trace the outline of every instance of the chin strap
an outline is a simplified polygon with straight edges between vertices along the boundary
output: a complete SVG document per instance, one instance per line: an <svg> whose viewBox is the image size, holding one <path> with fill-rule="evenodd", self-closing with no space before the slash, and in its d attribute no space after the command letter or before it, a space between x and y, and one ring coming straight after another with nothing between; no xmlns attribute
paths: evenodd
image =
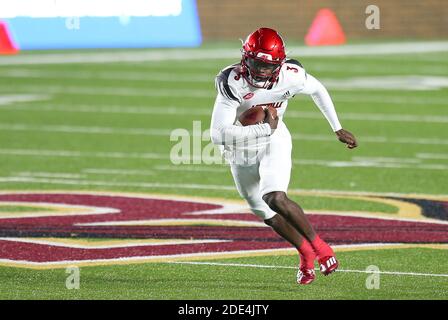
<svg viewBox="0 0 448 320"><path fill-rule="evenodd" d="M240 63L240 67L239 74L244 78L245 78L248 83L254 87L259 88L270 89L278 80L278 75L280 72L282 66L281 64L279 68L278 71L275 75L273 75L268 79L264 81L264 85L260 85L256 84L263 81L255 81L255 80L250 73L249 67L248 67L244 61L244 55Z"/></svg>

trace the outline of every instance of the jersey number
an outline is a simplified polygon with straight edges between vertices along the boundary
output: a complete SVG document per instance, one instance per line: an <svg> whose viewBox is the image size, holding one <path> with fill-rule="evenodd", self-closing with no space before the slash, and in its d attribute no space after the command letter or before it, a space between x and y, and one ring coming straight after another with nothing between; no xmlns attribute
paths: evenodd
<svg viewBox="0 0 448 320"><path fill-rule="evenodd" d="M292 70L296 73L298 73L298 69L293 67L287 66L287 70Z"/></svg>

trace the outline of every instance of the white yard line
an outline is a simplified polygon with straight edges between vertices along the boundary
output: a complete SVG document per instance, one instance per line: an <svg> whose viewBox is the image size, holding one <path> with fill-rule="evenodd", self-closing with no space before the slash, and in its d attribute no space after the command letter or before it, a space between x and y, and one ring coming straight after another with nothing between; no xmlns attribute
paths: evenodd
<svg viewBox="0 0 448 320"><path fill-rule="evenodd" d="M118 81L146 81L169 82L186 82L190 83L195 82L200 82L213 83L215 74L208 74L204 73L200 74L190 74L186 75L177 73L175 74L164 72L157 73L153 72L108 72L70 71L71 72L51 71L47 70L45 71L25 69L13 69L0 72L0 77L9 78L23 78L52 79L72 79L93 80L93 79Z"/></svg>
<svg viewBox="0 0 448 320"><path fill-rule="evenodd" d="M154 170L165 171L177 171L198 172L229 172L230 168L228 165L223 164L219 167L213 166L195 166L189 165L191 166L175 165L158 165L154 166Z"/></svg>
<svg viewBox="0 0 448 320"><path fill-rule="evenodd" d="M212 90L190 89L177 88L175 89L163 88L157 89L147 88L121 87L91 86L86 87L80 86L75 86L21 85L15 84L10 86L4 85L0 88L4 91L21 91L23 95L31 93L38 94L44 92L45 94L80 95L93 95L97 96L102 95L122 96L161 97L174 97L204 99L211 100L211 104L217 93ZM393 104L428 105L446 105L446 99L442 98L432 97L425 98L419 97L410 98L393 96L385 96L379 97L369 94L361 94L353 88L353 92L347 94L345 90L333 92L332 97L337 102L349 102L358 103L365 102L380 103L383 105ZM10 95L13 93L1 93L4 95ZM307 98L305 95L301 98ZM18 96L18 93L13 94Z"/></svg>
<svg viewBox="0 0 448 320"><path fill-rule="evenodd" d="M385 56L384 60L388 60L387 63L378 64L377 57L367 57L363 57L363 60L352 61L349 68L346 67L348 62L336 64L332 61L326 61L323 59L317 63L308 63L303 67L312 74L317 71L327 72L338 72L352 75L354 74L365 75L374 72L376 75L381 74L388 76L392 74L406 74L410 72L410 67L406 64L398 64L394 62L391 56ZM429 65L423 65L421 64L413 66L411 71L413 75L424 75L428 74L435 75L446 75L447 73L443 66ZM420 62L421 60L411 55L411 60Z"/></svg>
<svg viewBox="0 0 448 320"><path fill-rule="evenodd" d="M391 60L397 62L409 61L428 62L433 62L439 64L448 64L448 60L446 59L445 55L427 55L423 53L418 53L410 55L396 55L368 56L367 60L373 64L378 65L378 61ZM367 58L362 56L356 57L350 57L350 61L359 62L363 62ZM406 69L408 67L405 65Z"/></svg>
<svg viewBox="0 0 448 320"><path fill-rule="evenodd" d="M182 88L140 88L119 86L115 87L101 86L74 86L54 85L50 86L46 85L19 85L15 84L10 86L3 85L1 90L20 90L29 93L61 94L66 95L92 95L97 96L101 95L122 96L160 97L178 97L185 98L185 97L213 99L216 94L213 90L190 89ZM213 83L213 79L211 79L209 83Z"/></svg>
<svg viewBox="0 0 448 320"><path fill-rule="evenodd" d="M420 164L398 163L381 162L370 160L336 161L332 160L310 159L293 159L293 164L303 165L320 166L336 168L351 167L385 168L398 169L411 169L434 170L448 170L448 164Z"/></svg>
<svg viewBox="0 0 448 320"><path fill-rule="evenodd" d="M270 265L245 264L229 263L207 262L189 261L171 261L166 263L170 264L193 265L219 266L228 267L253 268L283 269L293 269L297 270L297 267L286 266ZM443 274L421 273L411 272L389 271L381 271L375 272L364 270L356 270L342 269L338 269L337 272L352 273L360 273L373 274L371 273L389 275L403 276L426 277L448 277L448 274ZM316 272L320 270L316 268Z"/></svg>
<svg viewBox="0 0 448 320"><path fill-rule="evenodd" d="M48 125L42 124L38 125L34 125L18 123L14 124L4 123L0 123L0 130L7 131L20 131L43 132L48 132L88 134L105 134L128 135L151 136L163 136L168 138L173 131L179 128L167 129L128 128L108 127L82 126L54 125ZM448 139L428 138L400 137L372 136L362 136L358 139L363 142L374 143L397 144L403 144L444 145L448 145ZM301 134L292 134L292 139L302 141L336 141L333 135ZM189 132L187 129L183 128Z"/></svg>
<svg viewBox="0 0 448 320"><path fill-rule="evenodd" d="M42 125L14 124L0 123L0 130L13 131L24 131L47 132L73 133L92 134L119 134L136 135L159 136L169 136L173 130L167 129L158 129L136 128L129 128L107 127L83 126L55 125Z"/></svg>
<svg viewBox="0 0 448 320"><path fill-rule="evenodd" d="M215 90L184 88L138 88L120 85L112 86L106 86L52 85L21 85L15 84L13 85L2 85L2 91L20 90L27 94L32 93L36 94L40 93L51 94L74 95L92 95L97 96L101 95L114 96L164 97L189 97L209 99L212 100L216 95ZM354 91L362 89L369 90L439 90L437 89L448 87L448 78L444 77L423 77L418 80L406 79L391 81L386 83L377 77L375 79L361 78L337 79L321 79L324 84L331 90ZM389 102L386 96L381 101L382 104ZM210 84L213 84L213 77L210 77ZM335 100L338 100L336 95Z"/></svg>
<svg viewBox="0 0 448 320"><path fill-rule="evenodd" d="M366 142L375 143L398 144L418 144L426 145L430 144L437 145L448 145L448 139L428 138L397 137L390 138L385 136L362 136L357 139L362 143ZM330 135L324 135L302 134L292 134L293 140L312 141L334 141L334 138Z"/></svg>
<svg viewBox="0 0 448 320"><path fill-rule="evenodd" d="M158 165L149 170L112 169L96 168L87 168L80 171L85 174L104 175L148 176L156 175L156 171L169 171L192 172L226 173L231 171L228 165L215 165L211 166L201 165ZM335 161L315 159L311 160L303 160L298 159L293 160L293 164L332 167L368 167L391 168L431 169L440 170L448 170L448 165L428 165L418 164L414 165L410 164L363 162ZM73 184L74 179L81 182L91 181L86 179L86 175L67 173L41 172L15 172L12 176L6 177L0 177L0 181L7 182L28 182L22 178L30 178L32 183L37 178L44 178L69 179L68 184ZM57 184L62 181L68 182L64 180L55 180ZM225 189L230 189L232 186L226 186ZM146 182L140 182L142 183L146 185ZM204 188L209 187L206 184Z"/></svg>
<svg viewBox="0 0 448 320"><path fill-rule="evenodd" d="M399 169L403 168L433 170L448 170L448 164L442 163L432 164L421 163L419 159L411 158L381 158L355 157L350 160L312 159L293 159L293 164L330 167L368 167L391 168ZM170 155L163 153L135 153L113 152L79 152L64 150L42 150L20 149L0 149L0 154L4 155L23 156L51 157L104 158L139 159L147 159L170 160ZM200 162L199 165L191 163L194 159L198 160L211 161L216 159L205 157L201 159L193 155L192 159L185 157L177 157L171 160L183 161L183 164L175 165L160 165L153 168L154 170L210 172L225 172L227 169L225 163L213 163L210 165ZM139 174L137 170L93 168L84 170L85 173L107 174ZM150 170L143 175L151 175L154 173Z"/></svg>
<svg viewBox="0 0 448 320"><path fill-rule="evenodd" d="M50 95L42 94L4 94L0 95L0 106L4 106L18 103L23 102L32 102L36 101L49 100L52 98Z"/></svg>
<svg viewBox="0 0 448 320"><path fill-rule="evenodd" d="M72 113L89 113L134 114L140 115L145 114L152 115L156 114L167 115L182 117L186 115L211 117L211 112L210 108L200 109L196 108L165 106L110 106L82 105L69 107L58 105L45 105L41 106L19 105L12 105L7 107L0 107L0 110L18 110L35 111L39 112L44 111ZM448 123L448 116L436 115L406 115L400 114L374 113L339 113L339 117L344 120L370 121L403 122L430 123ZM316 119L320 120L324 118L321 113L315 112L288 110L285 115L286 119L291 118Z"/></svg>
<svg viewBox="0 0 448 320"><path fill-rule="evenodd" d="M17 172L17 175L23 177L35 177L52 178L73 179L80 179L85 178L85 176L80 174L66 173L46 172L40 172L20 171L22 172Z"/></svg>
<svg viewBox="0 0 448 320"><path fill-rule="evenodd" d="M410 196L420 198L430 198L430 196L447 198L448 196L445 194L435 194L431 195L427 194L407 193L389 192L381 192L361 191L345 190L347 191L342 190L320 189L291 189L292 192L298 193L309 192L315 195L320 195L318 194L326 195L330 194L337 195L346 195L350 194L351 195L363 196L386 197L405 197L405 198Z"/></svg>
<svg viewBox="0 0 448 320"><path fill-rule="evenodd" d="M398 163L402 164L411 163L421 163L423 159L413 158L407 158L387 157L371 157L356 156L352 157L352 160L357 161L366 161L375 162L394 163Z"/></svg>
<svg viewBox="0 0 448 320"><path fill-rule="evenodd" d="M112 152L86 152L63 150L24 149L0 149L0 154L7 155L27 156L50 157L71 157L83 158L85 157L102 158L137 159L159 159L164 160L169 159L169 154L152 153Z"/></svg>
<svg viewBox="0 0 448 320"><path fill-rule="evenodd" d="M381 76L372 76L356 77L333 79L328 79L322 78L321 81L326 87L331 89L346 90L362 89L371 90L414 90L418 91L427 90L439 90L448 87L448 77L438 76L416 75L402 75L398 76L386 75Z"/></svg>
<svg viewBox="0 0 448 320"><path fill-rule="evenodd" d="M424 159L448 159L448 153L440 154L442 153L417 153L417 158Z"/></svg>
<svg viewBox="0 0 448 320"><path fill-rule="evenodd" d="M156 188L175 189L207 190L230 191L235 191L236 189L234 185L223 185L201 184L170 183L136 182L117 182L93 180L69 179L55 179L30 177L10 176L0 177L0 183L33 183L40 184L45 183L50 184L61 185L98 186L113 187L117 186L122 187ZM309 192L326 194L345 195L348 193L355 195L366 196L374 195L375 196L383 196L402 197L410 194L406 194L387 192L383 193L377 192L357 192L353 191L333 190L298 189L297 189L290 189L291 192ZM431 223L437 223L437 221L431 221Z"/></svg>
<svg viewBox="0 0 448 320"><path fill-rule="evenodd" d="M383 106L392 104L409 105L420 105L424 107L428 105L435 105L446 106L447 102L445 98L431 97L432 96L424 97L406 97L405 95L397 96L393 96L383 95L384 93L380 95L367 94L354 91L350 93L345 93L341 92L332 93L332 98L337 102L344 102L357 103L361 107L363 106L359 103L366 102L377 103Z"/></svg>
<svg viewBox="0 0 448 320"><path fill-rule="evenodd" d="M132 72L101 72L71 71L70 73L57 71L46 71L19 69L14 69L1 72L0 77L10 78L61 79L101 80L104 81L144 81L165 82L210 83L214 80L214 74L193 74L185 75L181 74L148 72L144 73ZM448 87L448 78L443 76L427 75L389 75L394 72L391 68L388 75L341 78L336 79L328 78L322 78L320 79L327 88L334 89L353 89L357 88L362 89L403 90L436 90L441 88ZM436 70L440 71L440 67Z"/></svg>
<svg viewBox="0 0 448 320"><path fill-rule="evenodd" d="M369 158L355 157L351 160L343 161L324 159L293 159L293 164L330 167L330 168L339 167L365 167L388 168L403 169L401 168L432 170L448 170L448 164L422 164L412 158L394 158L394 161L390 161L379 160L376 158ZM208 166L204 165L200 166L188 165L175 165L155 166L153 170L170 171L199 172L226 172L230 170L226 164L215 164L212 166ZM219 165L221 167L215 167Z"/></svg>
<svg viewBox="0 0 448 320"><path fill-rule="evenodd" d="M268 228L268 227L265 223L257 221L236 220L214 219L209 218L205 219L195 219L191 218L185 219L178 218L174 219L155 219L137 220L115 221L98 222L82 223L76 223L75 226L150 226L180 225L211 224L223 225L232 226L248 226ZM229 242L233 240L216 240L216 242Z"/></svg>
<svg viewBox="0 0 448 320"><path fill-rule="evenodd" d="M183 107L177 106L155 106L151 104L144 106L109 105L74 105L72 106L60 104L56 105L19 105L17 104L13 106L4 106L0 107L0 110L18 110L42 112L48 111L53 112L76 113L89 113L132 114L138 114L136 115L147 114L152 115L157 114L178 116L182 116L190 114L193 115L204 115L211 116L211 108L207 109L188 108L187 106Z"/></svg>
<svg viewBox="0 0 448 320"><path fill-rule="evenodd" d="M114 208L106 207L99 207L76 205L62 204L64 211L61 211L61 203L37 202L8 201L5 202L2 201L3 204L12 205L38 207L44 209L43 211L29 212L24 212L20 213L20 218L29 217L33 218L38 217L45 217L50 215L54 216L79 215L98 215L120 213L120 210ZM3 213L0 215L0 219L18 218L15 212L11 213ZM55 209L50 214L47 210L49 209Z"/></svg>
<svg viewBox="0 0 448 320"><path fill-rule="evenodd" d="M95 53L90 51L73 53L47 53L31 55L26 53L16 56L8 56L0 57L0 65L54 64L81 63L104 63L123 62L178 61L195 60L199 61L221 59L239 59L240 55L238 43L235 43L235 48L227 49L220 48L214 49L173 49L163 50L157 49L106 51ZM426 42L409 42L387 43L366 44L322 47L312 47L300 46L288 47L292 57L296 55L303 57L309 56L313 57L322 56L346 56L357 55L404 54L435 52L444 52L448 51L448 41L428 41Z"/></svg>
<svg viewBox="0 0 448 320"><path fill-rule="evenodd" d="M77 244L76 242L72 243L55 241L51 240L45 240L25 238L4 237L0 237L0 241L5 241L26 243L39 244L48 246L52 246L68 248L73 248L89 250L105 249L118 248L131 248L135 247L148 246L159 246L174 245L193 244L214 243L229 242L232 240L208 239L203 239L189 240L185 239L160 241L156 242L149 240L130 240L122 241L125 243L109 244L105 245L92 242L88 244ZM95 225L108 225L99 223L97 224L92 224L87 223L83 224L75 224L78 225Z"/></svg>
<svg viewBox="0 0 448 320"><path fill-rule="evenodd" d="M125 175L150 176L155 174L154 171L148 170L140 170L118 169L114 169L92 168L88 168L81 171L84 173L90 174L109 175Z"/></svg>
<svg viewBox="0 0 448 320"><path fill-rule="evenodd" d="M338 115L343 120L369 121L378 122L376 121L387 122L405 122L428 123L448 123L448 116L428 115L415 115L395 114L379 113L375 114L371 113L351 113L339 112ZM287 110L285 114L285 119L292 118L317 119L323 119L323 115L318 113L312 112L304 112L291 110Z"/></svg>
<svg viewBox="0 0 448 320"><path fill-rule="evenodd" d="M39 184L44 183L52 184L69 185L99 186L105 186L110 187L114 186L129 187L154 188L185 189L198 189L205 190L203 189L218 190L235 190L234 186L211 185L197 184L189 184L167 183L126 182L112 182L108 181L86 180L62 179L47 179L43 178L23 177L0 177L0 182L14 182L35 183Z"/></svg>

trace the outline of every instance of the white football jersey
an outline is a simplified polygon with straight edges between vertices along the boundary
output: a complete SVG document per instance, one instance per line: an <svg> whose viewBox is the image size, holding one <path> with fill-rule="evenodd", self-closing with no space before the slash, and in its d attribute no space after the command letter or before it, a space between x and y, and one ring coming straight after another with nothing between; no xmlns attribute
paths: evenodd
<svg viewBox="0 0 448 320"><path fill-rule="evenodd" d="M297 60L289 59L282 66L277 81L268 88L257 88L251 85L240 75L240 64L231 65L222 70L216 78L215 84L218 94L216 98L211 121L211 138L214 143L221 146L221 151L235 157L236 153L247 150L259 152L270 143L272 136L283 137L285 139L276 139L278 143L290 143L290 134L283 120L289 99L300 93L310 95L335 132L341 128L332 100L324 86L311 75L306 73L303 67ZM238 121L239 115L254 106L272 106L276 108L279 119L277 128L273 133L268 123L257 124L243 127Z"/></svg>
<svg viewBox="0 0 448 320"><path fill-rule="evenodd" d="M307 76L306 72L300 63L296 60L290 59L285 62L282 67L279 74L278 79L269 89L257 88L250 85L238 72L239 65L237 64L224 68L216 78L216 87L223 96L234 101L239 103L236 116L237 119L244 112L250 108L256 106L272 106L276 108L278 115L281 121L287 108L288 100L298 94L304 86Z"/></svg>
<svg viewBox="0 0 448 320"><path fill-rule="evenodd" d="M216 78L216 87L218 91L218 96L215 104L214 119L212 119L212 127L224 127L230 123L234 125L233 130L224 138L214 140L221 140L221 150L225 158L242 163L247 161L254 162L260 151L264 151L271 141L271 130L268 124L261 124L242 128L237 118L245 111L256 106L271 106L275 108L280 119L275 133L276 136L285 136L284 143L290 144L290 138L289 133L282 119L287 107L288 100L296 95L304 86L307 76L305 71L299 62L295 60L288 60L282 65L277 81L268 88L257 88L251 85L240 75L240 64L228 66L221 71ZM239 131L236 127L241 127Z"/></svg>

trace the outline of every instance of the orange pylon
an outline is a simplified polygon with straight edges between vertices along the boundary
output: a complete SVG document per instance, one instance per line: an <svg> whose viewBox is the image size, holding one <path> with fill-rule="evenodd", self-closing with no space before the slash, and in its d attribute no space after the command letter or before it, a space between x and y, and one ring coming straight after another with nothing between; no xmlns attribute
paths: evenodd
<svg viewBox="0 0 448 320"><path fill-rule="evenodd" d="M346 38L343 30L336 16L332 10L325 8L320 10L319 10L308 31L305 37L305 41L306 45L312 46L327 45L338 45L346 43Z"/></svg>
<svg viewBox="0 0 448 320"><path fill-rule="evenodd" d="M2 21L0 21L0 54L14 54L18 53L19 49L18 48L15 44L11 36L7 26L6 22Z"/></svg>

